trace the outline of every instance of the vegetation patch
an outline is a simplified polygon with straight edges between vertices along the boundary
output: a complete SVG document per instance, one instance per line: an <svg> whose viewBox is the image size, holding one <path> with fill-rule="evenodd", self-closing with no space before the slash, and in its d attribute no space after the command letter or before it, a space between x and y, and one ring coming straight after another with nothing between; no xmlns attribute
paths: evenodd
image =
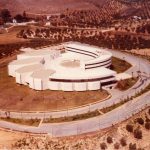
<svg viewBox="0 0 150 150"><path fill-rule="evenodd" d="M119 90L124 91L130 89L138 80L138 78L136 77L132 78L131 78L123 80L118 81L117 86L117 87Z"/></svg>
<svg viewBox="0 0 150 150"><path fill-rule="evenodd" d="M117 72L118 73L120 73L124 72L129 69L132 65L126 61L125 62L125 58L120 59L115 57L112 57L112 64L111 69Z"/></svg>
<svg viewBox="0 0 150 150"><path fill-rule="evenodd" d="M65 122L74 121L86 119L98 116L100 115L100 112L97 110L95 111L82 114L78 114L73 116L62 117L58 118L52 118L44 119L43 122L46 123L54 123Z"/></svg>
<svg viewBox="0 0 150 150"><path fill-rule="evenodd" d="M21 119L11 118L9 117L5 118L1 117L0 120L9 122L18 124L32 126L37 126L35 127L39 126L40 120L41 119Z"/></svg>

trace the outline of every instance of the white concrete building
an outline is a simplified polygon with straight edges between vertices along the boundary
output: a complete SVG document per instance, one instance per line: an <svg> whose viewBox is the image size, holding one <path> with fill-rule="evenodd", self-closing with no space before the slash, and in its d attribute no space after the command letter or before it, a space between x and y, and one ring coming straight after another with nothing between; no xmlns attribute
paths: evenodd
<svg viewBox="0 0 150 150"><path fill-rule="evenodd" d="M17 60L15 60L10 63L9 62L8 69L8 74L11 76L16 77L16 70L17 70L23 67L31 65L40 64L41 64L42 60L42 58L38 57L34 57L36 58L29 58Z"/></svg>
<svg viewBox="0 0 150 150"><path fill-rule="evenodd" d="M109 69L111 64L111 60L112 54L105 50L95 47L88 45L75 42L70 42L66 43L57 46L60 47L64 46L65 52L60 54L60 50L55 50L54 51L55 47L44 48L40 50L31 50L33 49L26 50L21 54L17 56L17 60L11 62L8 66L8 71L10 76L16 77L16 82L20 84L28 84L30 88L37 90L44 90L48 89L52 90L75 91L97 90L105 87L110 88L114 87L117 82L115 76L116 72Z"/></svg>

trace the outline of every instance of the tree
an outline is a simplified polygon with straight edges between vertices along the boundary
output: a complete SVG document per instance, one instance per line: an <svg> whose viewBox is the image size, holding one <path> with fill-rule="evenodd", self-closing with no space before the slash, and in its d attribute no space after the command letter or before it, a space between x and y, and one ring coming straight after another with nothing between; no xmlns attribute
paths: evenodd
<svg viewBox="0 0 150 150"><path fill-rule="evenodd" d="M25 10L23 13L23 17L26 18L27 17L26 12Z"/></svg>
<svg viewBox="0 0 150 150"><path fill-rule="evenodd" d="M114 145L114 149L119 149L120 145L119 143L115 143Z"/></svg>
<svg viewBox="0 0 150 150"><path fill-rule="evenodd" d="M18 21L16 22L20 22L19 23L23 22L23 18L24 19L22 15L21 14L17 14L14 18Z"/></svg>
<svg viewBox="0 0 150 150"><path fill-rule="evenodd" d="M138 128L134 130L134 137L138 139L142 139L142 131Z"/></svg>
<svg viewBox="0 0 150 150"><path fill-rule="evenodd" d="M10 11L8 9L4 9L0 11L2 12L0 14L2 18L5 23L9 21L10 21L11 17Z"/></svg>
<svg viewBox="0 0 150 150"><path fill-rule="evenodd" d="M145 128L148 130L150 130L150 122L146 122L145 124Z"/></svg>
<svg viewBox="0 0 150 150"><path fill-rule="evenodd" d="M124 137L123 136L120 140L120 142L122 146L126 146L127 144L126 138Z"/></svg>
<svg viewBox="0 0 150 150"><path fill-rule="evenodd" d="M126 124L126 130L129 132L133 132L133 125L128 124L127 126Z"/></svg>
<svg viewBox="0 0 150 150"><path fill-rule="evenodd" d="M137 148L136 147L136 143L132 144L131 142L129 145L129 150L136 150Z"/></svg>
<svg viewBox="0 0 150 150"><path fill-rule="evenodd" d="M144 120L142 118L138 118L136 119L139 124L142 125L144 124Z"/></svg>
<svg viewBox="0 0 150 150"><path fill-rule="evenodd" d="M113 140L112 137L108 136L107 139L107 143L111 144L112 142L113 144Z"/></svg>
<svg viewBox="0 0 150 150"><path fill-rule="evenodd" d="M104 143L100 143L100 146L102 150L108 149L107 148L107 147L106 143L102 142Z"/></svg>

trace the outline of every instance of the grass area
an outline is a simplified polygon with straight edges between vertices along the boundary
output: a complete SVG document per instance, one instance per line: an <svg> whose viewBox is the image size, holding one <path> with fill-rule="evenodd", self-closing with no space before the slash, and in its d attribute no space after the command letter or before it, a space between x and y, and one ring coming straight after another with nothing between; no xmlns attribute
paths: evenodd
<svg viewBox="0 0 150 150"><path fill-rule="evenodd" d="M138 80L138 78L134 77L136 78L131 78L123 80L118 81L117 86L118 89L122 91L124 91L130 89Z"/></svg>
<svg viewBox="0 0 150 150"><path fill-rule="evenodd" d="M0 120L9 122L23 125L32 126L37 126L35 127L39 126L40 120L41 119L25 119L27 120L23 119L17 119L8 117L6 118L2 118L1 116Z"/></svg>
<svg viewBox="0 0 150 150"><path fill-rule="evenodd" d="M129 69L132 65L126 61L125 60L114 57L112 57L112 64L111 69L117 72L117 73L121 73L124 72Z"/></svg>
<svg viewBox="0 0 150 150"><path fill-rule="evenodd" d="M73 116L64 117L56 118L52 118L44 119L43 122L46 123L56 123L65 122L74 121L86 119L94 117L101 115L100 114L98 110L97 110L95 111L94 111L82 114L78 114Z"/></svg>

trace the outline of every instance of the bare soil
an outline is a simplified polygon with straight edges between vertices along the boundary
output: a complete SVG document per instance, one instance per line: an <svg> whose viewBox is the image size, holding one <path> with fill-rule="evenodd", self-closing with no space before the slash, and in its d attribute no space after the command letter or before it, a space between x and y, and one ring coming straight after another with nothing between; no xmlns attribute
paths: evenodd
<svg viewBox="0 0 150 150"><path fill-rule="evenodd" d="M131 54L132 53L143 55L146 56L150 56L150 49L142 49L138 50L131 50Z"/></svg>
<svg viewBox="0 0 150 150"><path fill-rule="evenodd" d="M0 149L8 148L9 149L14 142L17 141L22 138L28 135L25 133L13 132L0 129Z"/></svg>
<svg viewBox="0 0 150 150"><path fill-rule="evenodd" d="M18 43L26 42L30 40L28 39L19 38L16 36L21 29L25 29L28 27L26 26L19 26L17 27L12 27L12 28L8 30L8 32L1 34L0 35L0 45L2 44L6 44L5 45L7 44ZM28 28L30 28L29 25Z"/></svg>

